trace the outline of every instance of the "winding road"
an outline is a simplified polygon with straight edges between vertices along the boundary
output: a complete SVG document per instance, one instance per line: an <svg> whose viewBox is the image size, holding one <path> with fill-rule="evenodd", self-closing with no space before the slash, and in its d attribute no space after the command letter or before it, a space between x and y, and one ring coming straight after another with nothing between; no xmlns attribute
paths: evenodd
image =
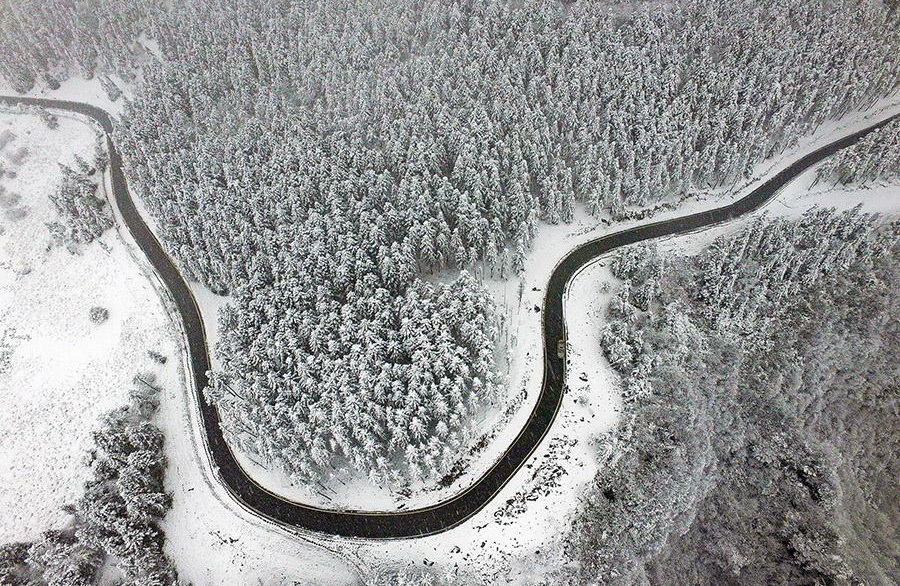
<svg viewBox="0 0 900 586"><path fill-rule="evenodd" d="M0 96L0 101L10 105L32 105L68 111L94 118L106 132L109 151L112 193L121 215L131 234L169 291L181 317L186 341L193 385L204 431L203 438L215 474L232 497L255 514L290 529L301 529L347 537L382 539L408 538L435 534L453 528L473 516L489 503L527 460L549 431L562 402L565 379L565 359L557 355L557 341L566 339L563 298L566 285L580 269L598 257L620 247L646 240L690 232L731 220L758 209L800 173L839 150L851 145L868 133L898 117L894 116L835 141L801 158L741 199L723 207L627 229L587 242L567 254L555 268L548 284L543 308L544 374L542 389L525 425L505 452L484 475L459 494L429 507L389 513L329 510L292 502L270 492L257 483L242 469L223 437L216 408L207 402L204 394L210 362L208 346L199 308L184 278L135 207L122 168L122 160L112 140L113 124L108 114L100 108L83 103L36 98Z"/></svg>

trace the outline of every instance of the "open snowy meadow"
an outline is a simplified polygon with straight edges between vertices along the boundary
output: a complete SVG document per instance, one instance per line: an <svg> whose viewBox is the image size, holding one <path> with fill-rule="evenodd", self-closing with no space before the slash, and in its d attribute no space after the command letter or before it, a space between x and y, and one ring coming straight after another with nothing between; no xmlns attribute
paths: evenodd
<svg viewBox="0 0 900 586"><path fill-rule="evenodd" d="M45 530L61 525L67 517L59 508L79 495L86 471L84 460L100 416L124 403L134 376L158 368L148 350L171 356L174 348L166 317L150 284L135 264L114 230L108 230L101 238L72 252L55 242L47 224L60 220L49 196L59 185L62 175L60 164L74 166L76 155L88 161L93 157L96 135L93 128L82 121L60 116L58 129L50 129L37 115L0 112L0 135L7 137L0 158L5 169L0 182L0 384L4 402L0 414L0 537L3 541L32 539ZM95 324L90 315L93 307L105 308L109 318Z"/></svg>

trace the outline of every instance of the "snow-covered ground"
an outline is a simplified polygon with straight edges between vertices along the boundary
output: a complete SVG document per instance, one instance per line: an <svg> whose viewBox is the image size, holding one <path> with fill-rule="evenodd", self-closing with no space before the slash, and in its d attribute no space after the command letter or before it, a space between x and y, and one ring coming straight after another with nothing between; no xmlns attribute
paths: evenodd
<svg viewBox="0 0 900 586"><path fill-rule="evenodd" d="M602 281L612 281L605 258L583 270L570 284L565 302L569 326L569 391L552 432L529 463L486 509L454 530L433 537L393 542L347 542L339 544L320 536L306 535L320 547L343 549L342 557L374 569L381 566L438 567L451 574L463 574L473 583L527 584L561 561L559 539L564 535L581 493L598 468L591 438L615 425L618 400L617 380L600 353L598 336L608 294L603 292ZM176 506L168 524L182 527L171 533L169 548L181 565L195 565L188 561L198 545L213 551L212 560L188 577L202 584L218 579L230 584L233 577L272 576L266 569L247 574L246 563L264 561L274 569L272 580L306 577L310 583L349 583L351 571L342 563L329 575L328 563L340 564L323 550L313 550L278 529L267 530L265 523L240 510L218 486L206 488L200 498L192 490L209 481L208 463L199 449L187 449L200 436L182 437L188 426L176 426L175 440L181 451L176 477L185 479L176 491ZM519 282L485 282L508 317L512 352L508 376L509 397L525 389L527 397L464 477L446 491L424 493L427 500L437 500L465 486L498 456L527 417L539 388L541 372L535 357L541 355L540 314L532 309L542 304L544 283L560 257L580 243L639 221L610 226L580 211L576 223L564 226L543 226L528 261L518 301ZM767 209L771 214L782 208L797 213L813 205L839 201L847 208L862 200L873 209L887 211L900 204L894 188L807 194L808 176L789 186ZM672 216L721 205L743 194L800 155L832 139L836 131L845 132L868 123L860 116L854 122L832 125L778 161L762 165L754 181L730 193L707 194L658 217ZM226 300L194 286L212 341L217 339L215 312ZM353 492L345 490L346 502L356 508L391 502L372 487L355 486ZM721 233L739 228L745 221L667 241L664 246L699 246ZM186 393L163 403L192 421L193 434L198 434L191 395ZM288 496L303 495L303 488L281 484ZM238 529L223 531L232 516ZM270 475L260 474L260 480L285 482ZM289 564L291 547L302 548ZM483 424L487 429L496 423L486 419ZM252 552L245 563L243 552ZM199 523L197 530L184 529Z"/></svg>
<svg viewBox="0 0 900 586"><path fill-rule="evenodd" d="M603 258L578 274L568 288L565 307L570 336L568 378L569 391L553 430L529 463L485 510L454 530L432 537L388 543L349 543L349 548L368 566L401 564L421 568L435 563L451 572L467 572L474 583L503 578L523 584L558 561L559 539L564 533L583 489L598 469L592 438L612 428L616 421L619 396L616 378L600 354L598 337L608 296L601 283L613 281ZM344 506L356 508L387 508L402 503L409 507L439 500L465 487L497 458L523 424L538 393L541 377L540 362L534 359L541 354L540 313L533 309L542 305L545 283L558 260L578 244L616 230L647 221L641 220L610 225L579 210L574 224L541 227L522 280L484 281L501 310L507 317L511 355L507 377L509 401L520 403L510 419L504 422L481 455L455 484L443 490L431 490L404 501L374 487L357 484L350 489L332 485L331 503L316 499L313 490L291 485L288 479L247 464L250 472L268 487L300 500L333 506L342 497ZM900 104L883 102L871 111L828 125L777 160L762 163L750 181L731 190L700 194L672 210L653 216L660 219L720 206L742 196L795 159L831 140L900 110ZM900 203L896 186L852 191L819 187L810 192L811 171L786 188L763 212L798 214L816 204L851 207L862 200L869 211L896 212ZM718 235L745 225L746 219L713 229L665 241L664 246L682 249L701 246ZM211 341L217 339L215 312L226 300L195 286ZM481 424L485 428L498 427L501 410Z"/></svg>
<svg viewBox="0 0 900 586"><path fill-rule="evenodd" d="M37 117L0 111L0 134L7 130L16 136L0 156L13 177L6 174L0 181L5 198L0 217L0 333L7 332L8 364L0 370L0 541L31 539L66 520L59 506L78 498L87 470L82 461L102 414L124 403L134 375L153 366L147 350L171 352L175 349L165 324L165 316L143 274L131 262L127 251L112 230L74 255L61 246L52 246L47 223L60 220L48 197L61 181L60 163L73 165L75 153L90 161L96 137L92 127L61 115L59 129L51 130ZM109 309L109 320L97 326L88 318L93 305ZM29 153L20 166L12 165L4 156L25 146Z"/></svg>

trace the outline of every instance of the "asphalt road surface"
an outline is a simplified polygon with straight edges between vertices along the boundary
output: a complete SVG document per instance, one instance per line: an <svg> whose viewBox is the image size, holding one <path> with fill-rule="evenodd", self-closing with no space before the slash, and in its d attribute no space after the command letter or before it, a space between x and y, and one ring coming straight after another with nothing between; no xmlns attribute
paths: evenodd
<svg viewBox="0 0 900 586"><path fill-rule="evenodd" d="M461 524L487 505L526 461L547 434L558 412L564 392L565 359L558 356L557 341L566 339L563 298L566 285L577 271L596 258L620 247L646 240L686 233L732 220L760 208L790 181L811 166L839 150L851 145L869 132L893 120L895 116L833 142L803 157L739 200L724 207L623 230L583 244L564 257L554 270L549 282L543 308L544 378L540 395L524 427L499 460L480 478L456 496L426 508L386 513L329 510L292 502L269 492L250 478L239 465L223 437L216 408L207 402L204 393L210 363L206 337L198 306L184 278L136 209L123 174L121 158L111 138L113 125L106 111L83 103L34 98L0 96L0 100L9 104L35 105L78 113L95 119L107 133L113 198L130 232L168 289L181 317L187 342L193 382L204 430L203 439L215 473L226 489L240 504L259 516L286 527L349 537L384 539L408 538L439 533Z"/></svg>

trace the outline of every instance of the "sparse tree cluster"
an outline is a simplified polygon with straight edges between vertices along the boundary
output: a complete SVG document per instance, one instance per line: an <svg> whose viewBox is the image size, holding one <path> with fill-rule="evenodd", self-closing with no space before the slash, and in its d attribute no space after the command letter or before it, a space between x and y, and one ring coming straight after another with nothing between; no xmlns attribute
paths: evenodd
<svg viewBox="0 0 900 586"><path fill-rule="evenodd" d="M877 181L896 182L900 177L900 120L896 120L869 134L851 147L843 150L827 160L817 171L817 181L824 181L842 185L853 184L865 185Z"/></svg>
<svg viewBox="0 0 900 586"><path fill-rule="evenodd" d="M101 572L106 564L114 567L120 578L106 579L102 583L126 586L168 586L176 583L175 571L163 552L163 534L158 524L170 506L170 499L163 489L164 462L162 432L149 419L158 407L156 390L141 382L139 388L133 391L128 405L110 413L103 420L100 430L94 433L94 448L89 454L90 476L84 487L84 496L64 509L72 515L72 522L64 529L47 531L35 543L14 543L0 547L0 583L11 586L94 586L101 583Z"/></svg>
<svg viewBox="0 0 900 586"><path fill-rule="evenodd" d="M22 341L28 339L28 336L19 334L16 329L8 325L0 327L0 376L6 374L9 370L12 364L12 357L18 344ZM6 317L3 313L0 317Z"/></svg>
<svg viewBox="0 0 900 586"><path fill-rule="evenodd" d="M814 209L798 221L761 219L734 236L721 238L698 256L662 259L654 247L638 247L619 255L612 269L624 282L610 308L611 324L603 336L603 350L625 381L625 407L619 427L604 440L613 454L593 482L574 528L569 552L580 564L572 583L676 585L879 583L895 569L884 563L894 557L884 539L897 515L898 433L894 406L897 400L900 273L898 226L884 226L858 210L842 213Z"/></svg>
<svg viewBox="0 0 900 586"><path fill-rule="evenodd" d="M51 230L68 243L90 243L113 225L112 219L105 207L105 201L97 197L98 184L87 175L87 170L79 168L77 171L66 165L60 164L63 176L59 186L50 198L63 221L57 225L51 226Z"/></svg>

